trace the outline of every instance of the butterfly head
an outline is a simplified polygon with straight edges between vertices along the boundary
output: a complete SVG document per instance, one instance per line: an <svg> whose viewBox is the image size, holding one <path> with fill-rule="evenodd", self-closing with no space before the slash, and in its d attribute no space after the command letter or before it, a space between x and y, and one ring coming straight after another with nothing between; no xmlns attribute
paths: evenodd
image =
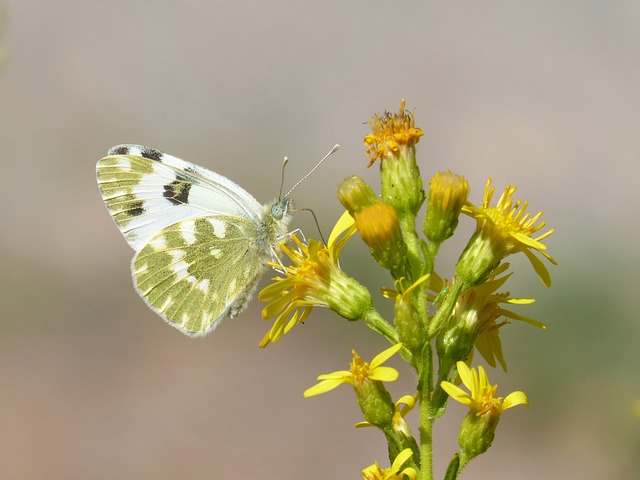
<svg viewBox="0 0 640 480"><path fill-rule="evenodd" d="M287 216L289 209L293 207L293 200L286 198L278 201L274 203L271 207L271 211L270 213L272 218L276 220L281 220Z"/></svg>

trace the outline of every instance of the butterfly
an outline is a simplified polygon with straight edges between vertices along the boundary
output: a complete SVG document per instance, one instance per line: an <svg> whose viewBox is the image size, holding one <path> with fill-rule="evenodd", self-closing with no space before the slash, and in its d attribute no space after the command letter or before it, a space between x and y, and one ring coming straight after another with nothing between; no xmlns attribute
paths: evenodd
<svg viewBox="0 0 640 480"><path fill-rule="evenodd" d="M135 288L151 309L171 325L187 335L195 337L203 336L214 330L225 317L233 318L245 309L269 260L277 260L277 241L287 234L292 202L287 197L262 205L248 192L224 176L148 147L127 144L112 147L97 164L97 182L103 199L116 224L135 253L130 267Z"/></svg>

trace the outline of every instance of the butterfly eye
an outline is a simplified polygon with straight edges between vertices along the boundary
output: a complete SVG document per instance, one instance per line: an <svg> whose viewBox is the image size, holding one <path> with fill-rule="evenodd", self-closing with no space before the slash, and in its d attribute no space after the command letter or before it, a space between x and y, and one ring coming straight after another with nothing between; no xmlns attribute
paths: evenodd
<svg viewBox="0 0 640 480"><path fill-rule="evenodd" d="M271 209L271 215L274 219L279 220L283 218L285 214L287 207L287 201L285 200L274 204Z"/></svg>

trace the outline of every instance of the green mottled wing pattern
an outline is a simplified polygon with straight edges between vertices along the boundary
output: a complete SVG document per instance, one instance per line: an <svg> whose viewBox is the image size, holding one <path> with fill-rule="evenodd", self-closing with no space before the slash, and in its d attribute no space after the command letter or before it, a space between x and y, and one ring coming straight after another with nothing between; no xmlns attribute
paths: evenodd
<svg viewBox="0 0 640 480"><path fill-rule="evenodd" d="M270 257L269 231L254 222L238 217L220 215L191 219L179 222L163 229L136 254L132 263L132 273L136 288L148 305L170 324L190 336L201 336L214 329L225 316L233 317L243 309L254 289L265 262Z"/></svg>

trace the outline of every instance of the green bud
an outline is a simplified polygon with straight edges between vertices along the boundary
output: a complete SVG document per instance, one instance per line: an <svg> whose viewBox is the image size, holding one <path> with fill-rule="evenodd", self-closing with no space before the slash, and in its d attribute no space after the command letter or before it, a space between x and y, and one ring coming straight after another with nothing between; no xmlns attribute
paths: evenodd
<svg viewBox="0 0 640 480"><path fill-rule="evenodd" d="M495 437L495 431L500 417L499 413L491 411L478 416L474 411L469 413L462 422L458 438L458 442L464 454L467 458L467 461L487 451L491 445Z"/></svg>
<svg viewBox="0 0 640 480"><path fill-rule="evenodd" d="M357 385L355 388L359 405L367 422L382 429L388 429L391 425L395 411L395 406L389 393L384 386L382 382L374 380L367 380L361 385Z"/></svg>
<svg viewBox="0 0 640 480"><path fill-rule="evenodd" d="M464 361L471 353L473 349L474 343L477 337L477 333L469 329L465 323L461 322L441 332L436 339L436 348L441 364L449 366L455 365L457 361Z"/></svg>
<svg viewBox="0 0 640 480"><path fill-rule="evenodd" d="M467 200L469 189L467 180L462 176L448 172L436 172L430 183L427 208L424 221L423 231L430 242L439 245L445 240L452 236L457 226L461 210Z"/></svg>
<svg viewBox="0 0 640 480"><path fill-rule="evenodd" d="M364 207L375 204L379 200L371 187L361 178L357 176L353 176L346 179L338 185L337 196L342 204L352 216Z"/></svg>
<svg viewBox="0 0 640 480"><path fill-rule="evenodd" d="M397 214L394 208L378 200L375 204L365 206L354 216L357 228L363 240L367 244L374 259L383 267L391 271L395 276L401 274L405 263L407 247L404 242Z"/></svg>
<svg viewBox="0 0 640 480"><path fill-rule="evenodd" d="M494 240L489 230L481 229L475 232L460 257L456 265L456 278L468 287L479 285L485 281L495 268L497 268L502 260L508 253L504 247L504 242Z"/></svg>
<svg viewBox="0 0 640 480"><path fill-rule="evenodd" d="M426 339L426 335L423 326L422 321L416 309L411 302L409 296L401 295L396 299L395 314L395 325L401 342L415 355L422 351Z"/></svg>

